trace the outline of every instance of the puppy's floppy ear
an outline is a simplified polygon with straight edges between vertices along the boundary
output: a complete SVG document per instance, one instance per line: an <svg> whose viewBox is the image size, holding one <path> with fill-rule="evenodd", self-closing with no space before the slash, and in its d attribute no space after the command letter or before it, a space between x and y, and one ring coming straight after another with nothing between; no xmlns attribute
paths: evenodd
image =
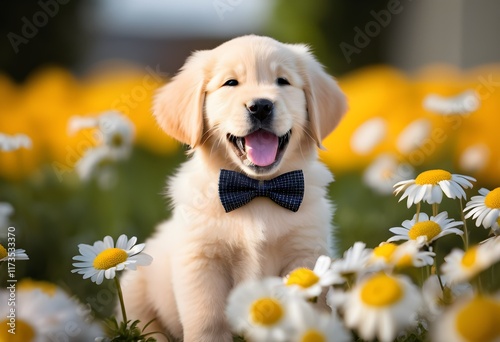
<svg viewBox="0 0 500 342"><path fill-rule="evenodd" d="M190 56L184 65L176 76L172 78L170 82L158 90L154 100L153 111L158 123L163 130L168 134L181 142L189 145L193 148L200 144L204 128L203 117L203 109L205 93L205 86L206 80L204 67L206 63L208 51L197 51Z"/></svg>
<svg viewBox="0 0 500 342"><path fill-rule="evenodd" d="M289 45L299 56L302 66L302 75L305 83L304 88L306 99L311 133L318 147L322 148L322 140L330 134L338 124L345 113L347 109L347 102L344 94L339 87L334 79L324 71L323 67L314 57L310 52L307 46L299 44Z"/></svg>

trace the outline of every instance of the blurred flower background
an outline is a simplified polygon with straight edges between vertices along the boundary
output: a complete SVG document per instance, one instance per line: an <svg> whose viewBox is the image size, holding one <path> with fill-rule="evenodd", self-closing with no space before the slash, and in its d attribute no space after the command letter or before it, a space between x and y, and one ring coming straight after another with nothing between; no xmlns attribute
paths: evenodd
<svg viewBox="0 0 500 342"><path fill-rule="evenodd" d="M153 92L173 75L192 51L211 48L235 36L251 33L269 35L281 41L307 43L332 75L336 76L349 101L349 111L335 132L325 140L321 157L336 175L336 182L331 185L331 197L337 206L334 254L339 256L358 240L373 248L390 236L388 229L408 219L405 203L396 204L391 186L430 168L439 168L475 177L478 181L475 187L497 188L500 183L500 143L497 132L500 126L500 46L495 43L500 23L494 16L500 9L496 1L390 1L210 0L169 1L143 0L84 1L80 0L41 0L36 2L5 2L0 13L0 164L0 205L0 243L6 243L7 227L15 227L17 248L25 249L31 260L16 263L16 277L52 282L89 305L97 315L107 315L112 305L112 288L103 290L71 273L71 257L76 254L78 244L94 241L105 235L116 237L123 233L144 240L159 222L169 216L168 202L163 195L165 180L185 158L185 148L168 137L157 126L150 111ZM441 252L447 255L457 237L442 238ZM470 238L476 242L485 238L487 230L475 230ZM442 209L457 204L443 200ZM0 281L5 282L5 267L0 274Z"/></svg>

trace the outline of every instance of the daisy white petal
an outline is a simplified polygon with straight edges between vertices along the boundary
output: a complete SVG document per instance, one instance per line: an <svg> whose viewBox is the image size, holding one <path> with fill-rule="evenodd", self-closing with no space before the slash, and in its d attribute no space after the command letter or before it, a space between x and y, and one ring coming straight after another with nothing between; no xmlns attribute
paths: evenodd
<svg viewBox="0 0 500 342"><path fill-rule="evenodd" d="M133 246L133 247L128 249L128 254L132 256L133 255L137 254L143 251L145 247L145 244L143 243Z"/></svg>
<svg viewBox="0 0 500 342"><path fill-rule="evenodd" d="M133 237L128 240L130 241L128 241L126 246L125 249L130 250L135 244L136 246L137 241L137 237L133 236ZM142 244L140 245L144 245L146 244Z"/></svg>
<svg viewBox="0 0 500 342"><path fill-rule="evenodd" d="M104 280L105 272L106 271L102 270L98 272L98 273L91 277L91 280L97 284L98 285L102 284L103 280Z"/></svg>
<svg viewBox="0 0 500 342"><path fill-rule="evenodd" d="M84 257L95 257L97 254L94 247L90 245L84 244L80 244L78 245L79 251Z"/></svg>
<svg viewBox="0 0 500 342"><path fill-rule="evenodd" d="M330 267L331 263L332 262L330 257L323 255L318 258L315 266L313 270L314 272L318 274L322 274L326 272Z"/></svg>
<svg viewBox="0 0 500 342"><path fill-rule="evenodd" d="M117 248L126 249L128 240L127 236L125 234L121 234L123 235L120 235L116 242L116 246Z"/></svg>
<svg viewBox="0 0 500 342"><path fill-rule="evenodd" d="M153 258L147 254L142 253L140 254L136 254L130 257L129 258L130 261L133 261L139 265L145 266L151 264Z"/></svg>
<svg viewBox="0 0 500 342"><path fill-rule="evenodd" d="M7 135L0 132L0 151L5 151L10 152L22 148L22 147L27 148L31 148L32 144L31 139L27 135L23 134Z"/></svg>

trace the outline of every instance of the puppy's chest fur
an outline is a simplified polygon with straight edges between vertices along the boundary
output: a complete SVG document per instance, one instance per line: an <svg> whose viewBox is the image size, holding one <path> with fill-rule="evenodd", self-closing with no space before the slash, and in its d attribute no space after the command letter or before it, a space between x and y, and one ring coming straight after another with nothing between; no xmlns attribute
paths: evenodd
<svg viewBox="0 0 500 342"><path fill-rule="evenodd" d="M225 212L220 201L218 191L218 169L208 170L204 164L195 157L183 164L177 174L170 181L169 192L174 208L174 219L177 223L175 236L181 239L177 242L195 247L200 257L221 260L230 264L230 268L255 263L261 275L277 275L282 272L288 254L296 255L295 247L305 243L316 244L319 250L326 250L329 244L330 224L333 208L327 197L327 185L333 178L326 167L318 162L309 163L303 171L305 176L305 192L303 201L298 212L292 212L277 205L268 198L262 197L254 198L250 203L229 213ZM238 279L246 276L237 274L232 277ZM199 172L205 168L206 172Z"/></svg>

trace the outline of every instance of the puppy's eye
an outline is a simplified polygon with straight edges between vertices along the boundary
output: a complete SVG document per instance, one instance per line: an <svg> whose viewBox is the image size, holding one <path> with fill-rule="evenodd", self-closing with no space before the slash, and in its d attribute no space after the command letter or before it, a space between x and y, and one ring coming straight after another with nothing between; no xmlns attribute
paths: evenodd
<svg viewBox="0 0 500 342"><path fill-rule="evenodd" d="M223 85L224 86L236 86L240 83L236 80L234 79L230 79L226 81Z"/></svg>
<svg viewBox="0 0 500 342"><path fill-rule="evenodd" d="M285 85L290 85L289 81L285 78L281 77L278 77L276 81L278 85L282 86Z"/></svg>

